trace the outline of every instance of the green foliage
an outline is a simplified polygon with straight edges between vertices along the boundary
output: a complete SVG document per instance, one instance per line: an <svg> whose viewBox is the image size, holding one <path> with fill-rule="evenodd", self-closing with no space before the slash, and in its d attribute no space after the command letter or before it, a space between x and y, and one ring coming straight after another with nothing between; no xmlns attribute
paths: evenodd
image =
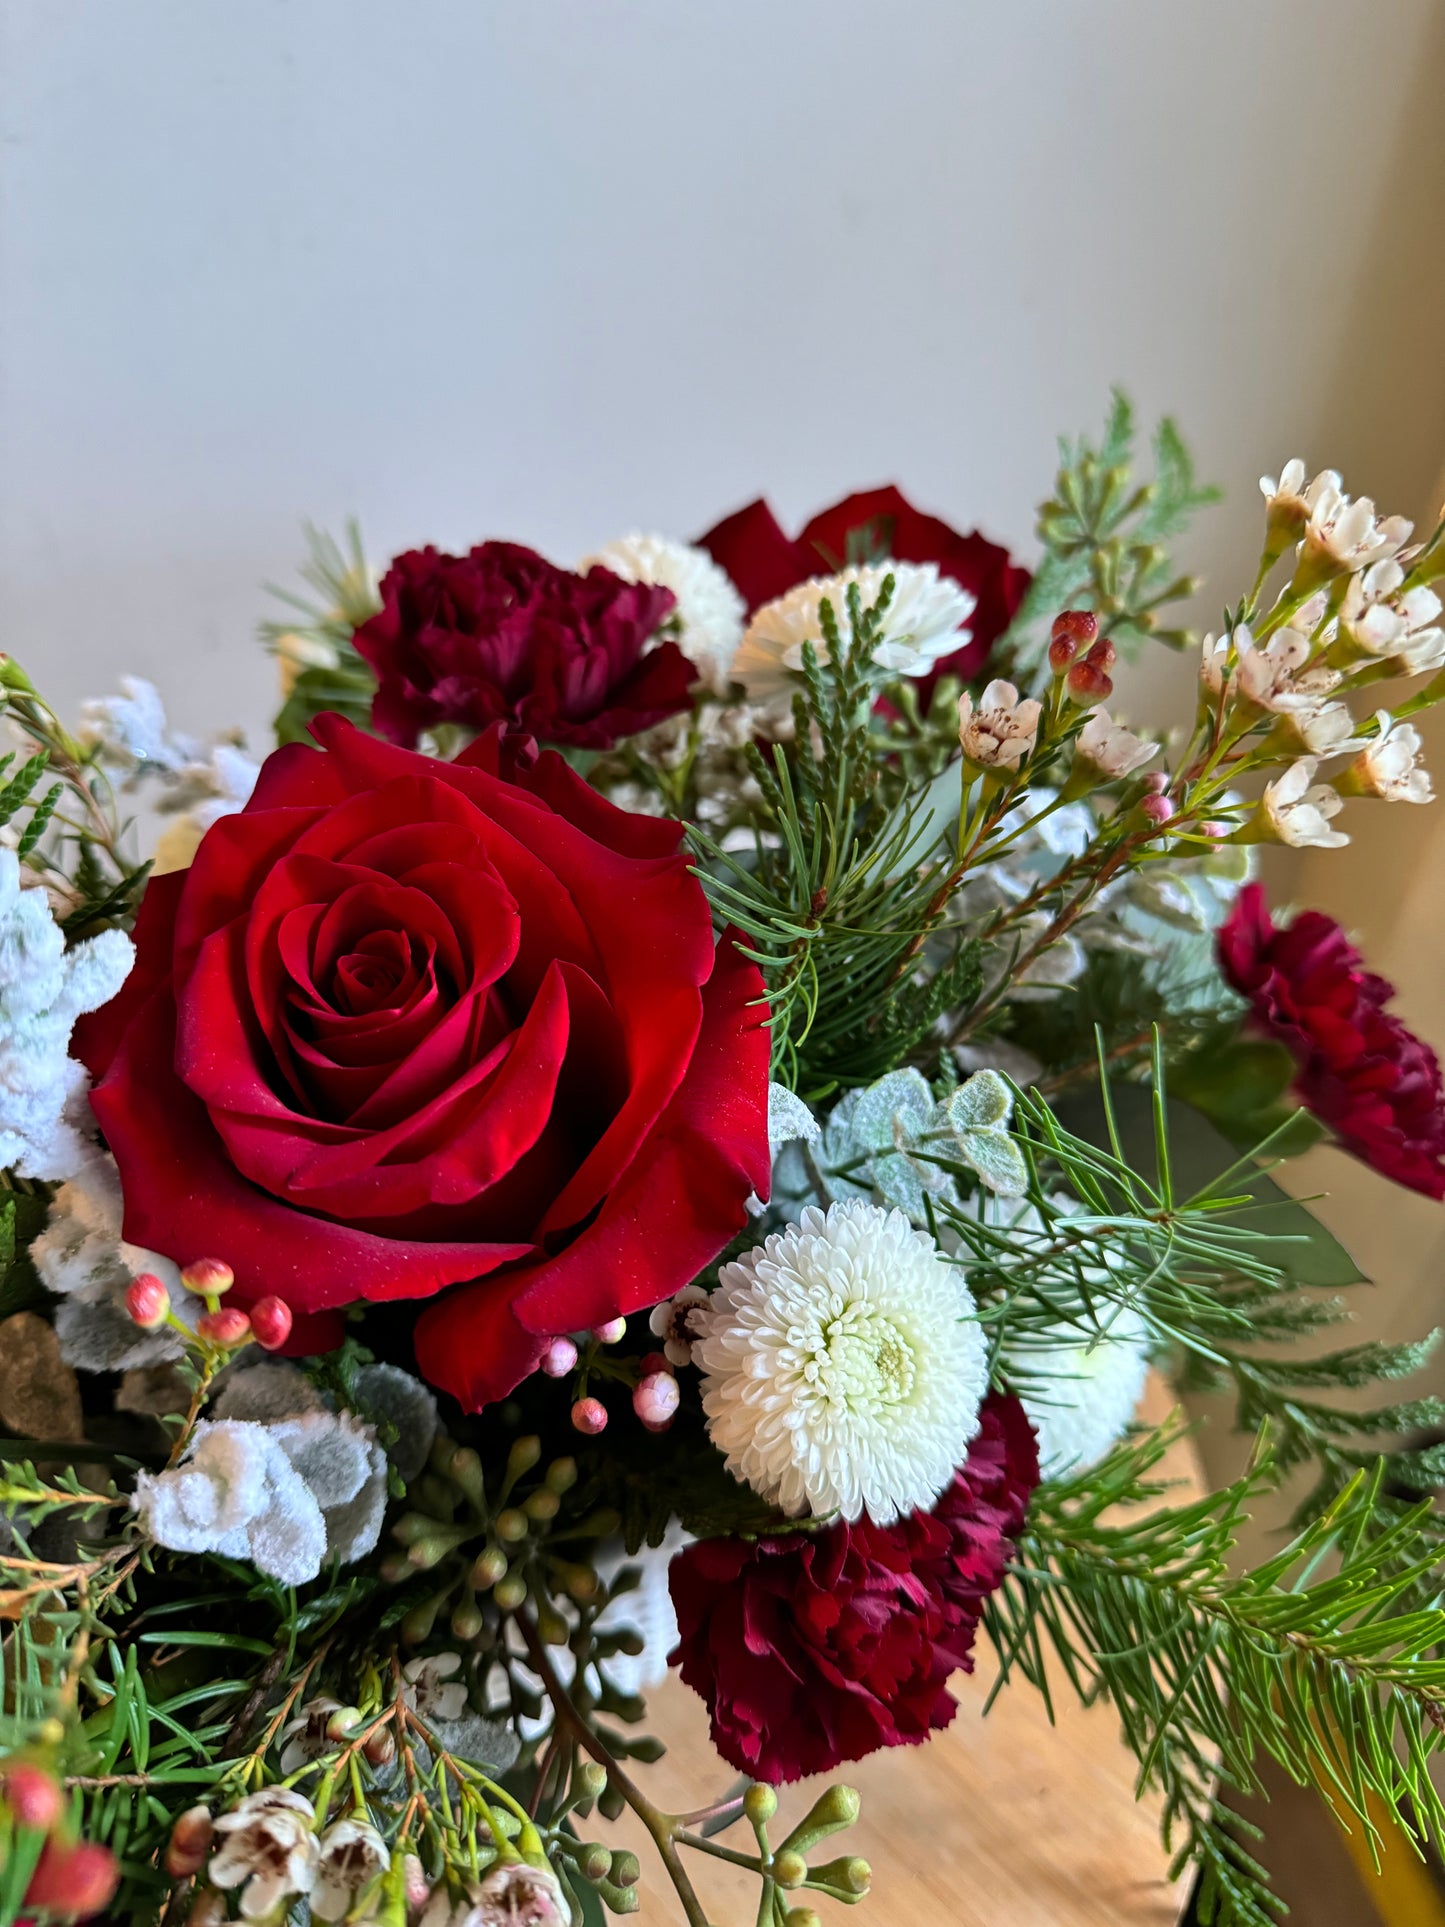
<svg viewBox="0 0 1445 1927"><path fill-rule="evenodd" d="M1165 1843L1176 1850L1175 1872L1194 1859L1202 1869L1204 1917L1226 1927L1266 1927L1278 1909L1220 1800L1220 1787L1257 1791L1259 1762L1270 1758L1301 1784L1311 1782L1369 1831L1371 1796L1406 1813L1416 1837L1439 1848L1445 1837L1445 1808L1428 1771L1445 1725L1445 1612L1439 1608L1439 1557L1425 1505L1382 1523L1382 1470L1357 1475L1286 1547L1254 1571L1236 1577L1229 1568L1241 1525L1282 1468L1263 1455L1237 1484L1190 1504L1161 1506L1158 1469L1173 1436L1167 1429L1116 1450L1101 1467L1039 1491L1009 1579L989 1605L985 1622L1001 1661L1000 1683L1017 1673L1047 1695L1060 1674L1084 1700L1108 1699L1140 1764L1139 1785L1163 1794Z"/></svg>
<svg viewBox="0 0 1445 1927"><path fill-rule="evenodd" d="M300 594L272 585L269 591L293 612L285 619L262 622L260 636L275 653L286 658L298 669L274 726L279 744L310 740L307 727L317 715L331 710L367 727L376 678L351 644L354 631L380 609L375 578L366 558L358 523L348 522L344 544L307 524L305 533L309 552L299 572L313 594Z"/></svg>
<svg viewBox="0 0 1445 1927"><path fill-rule="evenodd" d="M29 1246L45 1227L49 1200L49 1187L9 1178L0 1178L0 1187L25 1184L28 1188L12 1190L0 1207L0 1319L43 1303L47 1297L29 1254Z"/></svg>
<svg viewBox="0 0 1445 1927"><path fill-rule="evenodd" d="M1154 478L1137 485L1132 476L1135 451L1135 418L1129 400L1116 388L1101 443L1062 440L1055 492L1039 509L1037 531L1045 551L1024 601L999 648L1023 675L1031 674L1043 664L1051 618L1065 607L1089 607L1098 613L1102 629L1124 648L1150 637L1180 649L1191 640L1186 630L1160 626L1161 612L1171 603L1192 596L1199 586L1193 578L1176 574L1165 544L1185 528L1197 509L1219 500L1219 490L1197 483L1190 456L1172 419L1162 420L1153 437Z"/></svg>

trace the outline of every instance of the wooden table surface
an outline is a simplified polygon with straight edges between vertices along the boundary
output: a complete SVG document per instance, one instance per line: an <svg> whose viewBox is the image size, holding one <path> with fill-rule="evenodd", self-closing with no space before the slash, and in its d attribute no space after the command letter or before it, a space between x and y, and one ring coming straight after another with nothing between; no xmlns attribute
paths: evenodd
<svg viewBox="0 0 1445 1927"><path fill-rule="evenodd" d="M981 1713L993 1672L985 1645L977 1678L961 1675L952 1683L961 1708L952 1726L926 1746L886 1751L832 1775L862 1792L861 1823L825 1851L859 1853L873 1865L873 1890L855 1912L818 1896L798 1895L842 1927L1098 1927L1175 1927L1186 1898L1187 1880L1171 1884L1159 1838L1157 1802L1134 1800L1135 1761L1119 1739L1116 1717L1108 1707L1080 1708L1065 1688L1054 1697L1058 1724L1051 1727L1039 1695L1021 1681L1002 1692L986 1720ZM712 1753L703 1704L672 1675L651 1697L649 1728L667 1743L667 1755L643 1775L650 1796L669 1811L687 1811L727 1792L734 1775ZM759 1887L755 1877L691 1852L685 1859L715 1927L753 1927ZM683 1927L681 1908L651 1848L629 1815L608 1836L623 1835L643 1860L641 1921L649 1927ZM1200 1490L1197 1467L1186 1446L1173 1470L1181 1500ZM813 1796L810 1782L781 1791L780 1817L801 1818ZM1152 1383L1143 1410L1154 1421L1166 1415L1171 1402L1164 1386ZM723 1838L746 1851L751 1832L742 1824Z"/></svg>

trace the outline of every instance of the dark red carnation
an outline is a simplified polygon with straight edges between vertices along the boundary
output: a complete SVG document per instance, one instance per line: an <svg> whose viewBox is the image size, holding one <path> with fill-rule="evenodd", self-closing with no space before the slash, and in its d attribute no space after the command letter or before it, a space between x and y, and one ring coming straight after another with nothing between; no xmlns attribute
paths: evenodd
<svg viewBox="0 0 1445 1927"><path fill-rule="evenodd" d="M377 731L392 742L414 747L421 731L448 722L479 731L496 721L510 722L546 742L602 749L689 707L697 672L672 641L646 647L673 609L675 598L666 588L625 582L599 565L580 575L558 568L525 546L493 541L454 557L430 547L398 556L380 583L382 609L355 632L355 647L379 677L371 717Z"/></svg>
<svg viewBox="0 0 1445 1927"><path fill-rule="evenodd" d="M1017 1399L994 1393L986 1399L967 1461L935 1508L882 1528L868 1520L761 1540L718 1539L690 1545L670 1565L670 1583L681 1633L673 1661L709 1707L715 1748L737 1770L774 1784L828 1771L884 1747L919 1743L950 1722L956 1709L946 1684L955 1669L971 1670L973 1641L985 1597L998 1585L1039 1475L1036 1439Z"/></svg>
<svg viewBox="0 0 1445 1927"><path fill-rule="evenodd" d="M992 647L1010 624L1030 581L1029 572L1013 562L1006 550L976 532L962 534L942 520L915 509L895 486L891 485L852 495L811 519L795 542L788 538L765 502L759 499L723 521L701 538L701 544L730 575L752 612L812 576L834 573L851 562L890 557L901 562L937 564L940 574L972 593L976 602L967 643L915 681L925 708L934 684L945 674L970 683L982 673Z"/></svg>
<svg viewBox="0 0 1445 1927"><path fill-rule="evenodd" d="M451 764L392 747L329 715L312 726L321 747L287 746L268 758L250 803L209 830L190 870L157 878L147 890L135 932L137 963L121 995L77 1030L77 1048L98 1079L92 1103L122 1173L126 1237L183 1262L214 1254L233 1266L240 1305L274 1294L297 1314L287 1350L319 1350L340 1335L335 1309L359 1301L443 1297L420 1318L415 1341L422 1371L471 1407L504 1393L535 1365L549 1338L651 1305L688 1282L746 1220L745 1199L768 1185L766 1013L761 976L729 940L715 946L708 903L679 846L680 826L614 809L555 755L494 727Z"/></svg>
<svg viewBox="0 0 1445 1927"><path fill-rule="evenodd" d="M1333 919L1317 911L1301 912L1287 927L1274 925L1259 884L1246 886L1218 936L1218 953L1225 978L1251 1003L1255 1024L1287 1046L1298 1065L1294 1088L1301 1103L1328 1126L1345 1149L1395 1181L1436 1198L1445 1197L1445 1091L1436 1054L1386 1008L1395 993L1389 982L1363 968L1363 959Z"/></svg>

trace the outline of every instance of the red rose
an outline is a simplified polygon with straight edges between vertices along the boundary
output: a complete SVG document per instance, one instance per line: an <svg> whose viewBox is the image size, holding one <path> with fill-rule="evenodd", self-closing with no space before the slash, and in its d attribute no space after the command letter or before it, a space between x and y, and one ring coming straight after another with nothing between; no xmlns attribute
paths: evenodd
<svg viewBox="0 0 1445 1927"><path fill-rule="evenodd" d="M372 723L387 740L413 747L422 729L453 722L480 731L495 721L508 721L548 742L602 749L689 707L697 672L671 640L646 650L676 600L667 589L626 582L597 565L583 576L557 568L527 547L488 541L459 558L428 548L398 556L379 585L383 608L354 633L355 647L378 675Z"/></svg>
<svg viewBox="0 0 1445 1927"><path fill-rule="evenodd" d="M888 486L852 495L810 520L795 543L787 537L764 501L758 500L724 520L700 539L700 543L730 575L752 611L813 576L834 573L852 561L885 555L901 562L937 564L940 574L972 593L976 600L969 642L916 681L924 707L935 683L946 674L968 683L980 675L996 640L1007 630L1030 582L1029 572L1013 562L1006 550L975 532L962 535L940 519L916 510L896 487ZM863 554L852 554L850 540L865 545Z"/></svg>
<svg viewBox="0 0 1445 1927"><path fill-rule="evenodd" d="M1298 1065L1294 1089L1302 1104L1331 1128L1342 1148L1399 1183L1437 1198L1445 1197L1445 1091L1436 1055L1386 1008L1395 991L1386 980L1362 968L1363 960L1334 919L1316 911L1304 912L1283 928L1274 925L1259 885L1242 890L1235 909L1218 933L1218 954L1225 977L1251 1004L1256 1024L1288 1047Z"/></svg>
<svg viewBox="0 0 1445 1927"><path fill-rule="evenodd" d="M681 1636L673 1661L710 1708L713 1741L720 1755L738 1770L773 1784L823 1772L887 1746L918 1743L950 1722L957 1707L945 1687L953 1670L972 1668L972 1645L984 1597L998 1585L1039 1475L1036 1441L1020 1403L1006 1394L988 1397L967 1462L931 1513L914 1513L886 1529L867 1520L748 1543L734 1538L698 1542L675 1557L668 1573Z"/></svg>
<svg viewBox="0 0 1445 1927"><path fill-rule="evenodd" d="M313 726L322 748L287 746L269 757L249 805L210 829L191 869L151 883L136 927L137 964L122 994L86 1024L78 1044L99 1080L92 1101L123 1178L126 1236L181 1261L215 1253L234 1267L240 1304L274 1293L299 1314L288 1350L334 1342L338 1321L304 1317L361 1300L420 1298L459 1286L420 1318L415 1343L424 1374L473 1408L509 1390L536 1362L548 1339L653 1304L687 1282L745 1220L745 1198L768 1185L766 1028L760 975L727 940L715 949L707 901L678 846L679 827L611 807L554 755L494 728L450 765L390 747L328 715Z"/></svg>

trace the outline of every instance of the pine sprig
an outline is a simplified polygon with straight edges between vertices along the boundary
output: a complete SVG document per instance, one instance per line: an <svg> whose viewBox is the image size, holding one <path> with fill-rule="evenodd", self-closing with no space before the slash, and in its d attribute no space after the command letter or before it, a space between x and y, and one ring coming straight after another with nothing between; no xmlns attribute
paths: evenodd
<svg viewBox="0 0 1445 1927"><path fill-rule="evenodd" d="M1158 1467L1177 1433L1167 1426L1069 1482L1040 1488L1013 1572L990 1606L986 1622L1001 1662L1000 1682L1017 1673L1047 1694L1056 1668L1084 1699L1109 1699L1140 1766L1139 1785L1163 1794L1165 1843L1203 1866L1212 1917L1226 1927L1258 1927L1272 1917L1261 1875L1219 1805L1218 1788L1259 1791L1259 1764L1268 1757L1300 1784L1313 1783L1373 1836L1371 1798L1407 1813L1415 1838L1438 1845L1445 1836L1445 1807L1428 1771L1445 1727L1445 1612L1439 1607L1439 1554L1425 1504L1390 1519L1382 1511L1383 1467L1357 1475L1324 1512L1256 1571L1237 1576L1229 1568L1241 1525L1281 1472L1263 1453L1239 1482L1193 1503L1159 1508ZM1118 1509L1149 1504L1143 1516Z"/></svg>

